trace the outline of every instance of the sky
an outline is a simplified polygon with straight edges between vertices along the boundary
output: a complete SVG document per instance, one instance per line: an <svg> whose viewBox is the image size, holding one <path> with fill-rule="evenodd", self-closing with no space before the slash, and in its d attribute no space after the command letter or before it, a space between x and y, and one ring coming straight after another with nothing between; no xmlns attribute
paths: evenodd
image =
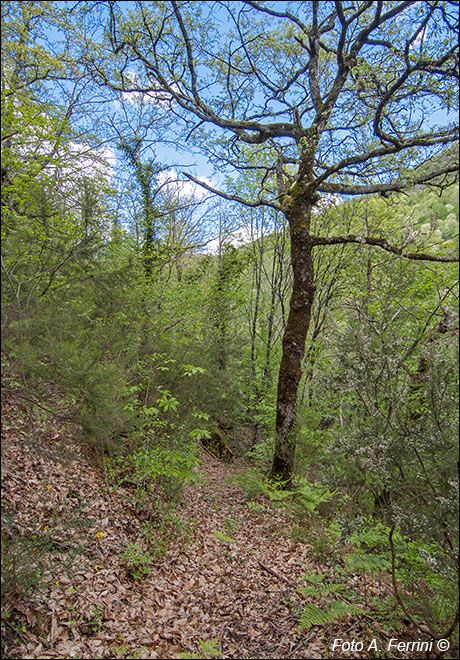
<svg viewBox="0 0 460 660"><path fill-rule="evenodd" d="M154 157L158 161L170 164L176 177L184 169L196 176L205 178L208 183L217 187L223 182L219 172L215 172L205 156L196 149L185 153L179 152L177 148L171 144L156 141L150 148L146 149L144 156L147 160ZM123 93L121 97L130 111L135 112L142 102L147 109L157 103L159 99L151 98L145 96L141 99L139 93ZM107 144L104 148L108 163L109 172L122 171L120 153L116 152L113 145ZM216 4L207 2L207 6L213 5L214 18L220 18L223 32L225 33L229 25L226 12L221 8L216 8ZM436 110L428 120L433 124L438 123L442 124L454 115L449 116L445 110ZM123 120L120 110L121 106L119 101L112 101L109 107L109 114L113 114L115 122ZM70 9L76 5L75 1L68 0L55 3ZM291 3L277 2L272 4L280 11L288 4L301 6L301 3ZM117 3L126 11L134 7L135 3L130 1ZM188 193L193 189L193 185L189 182L181 188ZM102 37L102 30L96 26L95 33ZM195 185L194 189L196 194L198 194ZM53 38L52 33L48 37Z"/></svg>

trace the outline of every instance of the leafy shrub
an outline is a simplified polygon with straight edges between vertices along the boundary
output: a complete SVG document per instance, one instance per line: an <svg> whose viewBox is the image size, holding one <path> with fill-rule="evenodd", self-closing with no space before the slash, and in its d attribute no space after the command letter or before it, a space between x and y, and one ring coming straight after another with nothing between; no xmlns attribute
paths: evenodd
<svg viewBox="0 0 460 660"><path fill-rule="evenodd" d="M137 543L131 543L127 548L120 556L120 558L126 567L131 576L135 579L139 579L151 572L150 564L154 562L154 558Z"/></svg>
<svg viewBox="0 0 460 660"><path fill-rule="evenodd" d="M254 445L247 453L247 457L256 465L258 469L265 469L268 465L273 455L274 443L273 437L269 436Z"/></svg>
<svg viewBox="0 0 460 660"><path fill-rule="evenodd" d="M452 619L455 610L457 573L452 559L435 544L410 539L396 530L393 536L395 551L395 576L402 585L403 597L412 612L424 612L423 618L436 628L441 629ZM388 539L390 528L382 523L369 520L347 537L347 541L354 546L354 551L344 555L346 569L354 573L377 575L391 570L391 556Z"/></svg>

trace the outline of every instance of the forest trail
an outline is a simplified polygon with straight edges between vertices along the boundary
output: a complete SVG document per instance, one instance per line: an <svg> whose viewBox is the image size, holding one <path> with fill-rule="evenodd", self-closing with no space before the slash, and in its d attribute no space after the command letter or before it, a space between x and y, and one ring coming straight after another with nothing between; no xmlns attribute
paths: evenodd
<svg viewBox="0 0 460 660"><path fill-rule="evenodd" d="M174 538L165 554L148 563L149 573L135 580L119 556L135 543L147 548L142 522L130 503L130 490L106 488L102 473L89 465L79 445L68 440L68 429L50 430L50 425L31 420L7 407L2 460L4 521L4 534L21 533L16 549L19 570L40 566L40 585L27 596L18 588L12 599L14 605L8 628L19 632L21 643L13 642L7 655L19 658L174 658L184 653L198 657L257 658L318 658L327 653L330 633L318 626L299 634L298 617L304 602L295 590L305 583L301 577L307 570L333 572L331 567L316 565L310 544L293 542L290 532L292 522L284 511L263 499L249 506L239 485L233 479L248 466L240 459L228 465L201 451L199 471L202 481L185 487L183 498L169 524L182 519L187 522L181 534ZM202 649L203 641L213 644L210 656ZM158 541L152 540L150 552Z"/></svg>

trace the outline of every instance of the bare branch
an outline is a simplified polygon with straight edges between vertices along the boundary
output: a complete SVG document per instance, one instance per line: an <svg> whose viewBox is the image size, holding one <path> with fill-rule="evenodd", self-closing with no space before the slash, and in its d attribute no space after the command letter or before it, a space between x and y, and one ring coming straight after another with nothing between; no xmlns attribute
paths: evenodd
<svg viewBox="0 0 460 660"><path fill-rule="evenodd" d="M317 188L318 192L335 193L349 195L364 195L377 193L384 194L394 192L400 192L417 185L428 184L445 188L458 179L458 165L454 164L449 166L414 177L403 179L399 179L393 182L363 185L334 183L322 183ZM454 178L449 178L442 182L435 182L434 180L440 177L453 174Z"/></svg>
<svg viewBox="0 0 460 660"><path fill-rule="evenodd" d="M440 262L447 263L456 263L460 260L458 256L430 255L431 254L420 252L408 252L405 249L390 245L385 239L376 237L368 237L352 235L347 236L321 237L311 236L311 241L314 246L322 245L323 246L343 244L350 243L366 245L379 247L384 250L411 260Z"/></svg>
<svg viewBox="0 0 460 660"><path fill-rule="evenodd" d="M254 208L266 206L278 210L282 210L282 206L275 202L261 199L252 201L233 194L223 192L196 178L189 173L183 172L184 176L214 194L225 199L238 202L248 207Z"/></svg>

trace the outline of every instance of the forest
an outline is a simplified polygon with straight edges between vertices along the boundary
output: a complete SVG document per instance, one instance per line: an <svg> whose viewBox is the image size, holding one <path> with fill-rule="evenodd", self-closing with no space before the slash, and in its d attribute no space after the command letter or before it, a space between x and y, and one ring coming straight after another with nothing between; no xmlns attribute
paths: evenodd
<svg viewBox="0 0 460 660"><path fill-rule="evenodd" d="M458 658L458 368L458 3L449 0L165 1L2 1L1 121L2 313L2 580L1 613L2 657L14 658Z"/></svg>

